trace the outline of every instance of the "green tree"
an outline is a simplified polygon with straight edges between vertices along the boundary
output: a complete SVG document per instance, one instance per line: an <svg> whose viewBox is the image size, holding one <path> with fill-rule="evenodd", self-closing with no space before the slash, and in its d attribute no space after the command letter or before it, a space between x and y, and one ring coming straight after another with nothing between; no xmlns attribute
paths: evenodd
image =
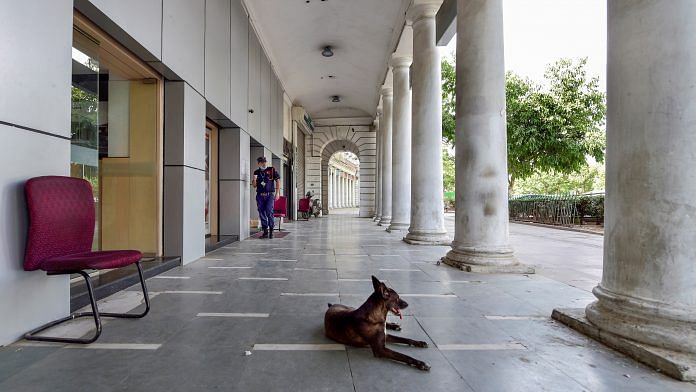
<svg viewBox="0 0 696 392"><path fill-rule="evenodd" d="M450 150L447 145L444 145L442 151L443 177L443 187L445 192L451 192L455 191L455 157L448 151Z"/></svg>
<svg viewBox="0 0 696 392"><path fill-rule="evenodd" d="M603 128L606 111L605 94L599 90L598 78L588 78L585 68L587 59L577 60L562 59L547 68L545 76L549 86L543 87L511 73L507 75L506 86L509 186L512 189L516 180L527 178L535 173L552 172L559 174L576 173L587 166L587 157L591 156L596 162L604 162L605 136Z"/></svg>
<svg viewBox="0 0 696 392"><path fill-rule="evenodd" d="M541 85L511 73L506 74L507 127L509 186L513 190L515 181L529 177L536 173L548 173L565 174L576 173L587 166L588 155L601 164L604 157L605 137L603 128L606 111L605 94L599 90L598 78L589 78L585 68L587 59L573 60L561 59L547 68L545 75L547 85ZM443 63L443 137L450 142L454 141L453 113L455 77L454 65Z"/></svg>
<svg viewBox="0 0 696 392"><path fill-rule="evenodd" d="M594 191L599 192L604 190L604 177L605 179L604 166L601 164L595 163L585 166L576 172L570 173L542 172L535 173L529 177L516 181L511 193L519 195L522 194L549 194L584 193Z"/></svg>
<svg viewBox="0 0 696 392"><path fill-rule="evenodd" d="M455 116L456 104L455 98L456 70L454 64L444 57L441 61L442 85L442 129L443 139L451 145L454 143L454 139L456 124Z"/></svg>

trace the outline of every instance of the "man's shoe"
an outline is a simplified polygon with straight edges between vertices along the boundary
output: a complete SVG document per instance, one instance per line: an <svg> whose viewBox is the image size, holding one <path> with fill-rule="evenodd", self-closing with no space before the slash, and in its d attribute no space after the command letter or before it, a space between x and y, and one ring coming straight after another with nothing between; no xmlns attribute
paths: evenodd
<svg viewBox="0 0 696 392"><path fill-rule="evenodd" d="M269 236L267 236L271 239L273 239L273 229L271 229L269 233Z"/></svg>
<svg viewBox="0 0 696 392"><path fill-rule="evenodd" d="M264 239L269 237L268 230L264 230L263 234L260 238Z"/></svg>

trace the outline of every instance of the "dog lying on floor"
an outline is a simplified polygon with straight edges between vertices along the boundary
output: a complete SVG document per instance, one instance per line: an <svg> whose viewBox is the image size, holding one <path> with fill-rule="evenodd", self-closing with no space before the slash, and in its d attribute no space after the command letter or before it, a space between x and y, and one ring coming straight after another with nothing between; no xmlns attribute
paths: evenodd
<svg viewBox="0 0 696 392"><path fill-rule="evenodd" d="M430 365L424 362L387 348L386 343L406 344L411 346L424 348L428 347L427 343L397 336L387 334L386 329L401 331L400 325L386 322L388 311L402 318L401 310L409 306L406 302L400 299L396 291L388 287L374 276L372 276L374 291L362 306L356 309L340 304L329 304L329 308L325 314L324 324L326 337L343 344L358 347L371 347L374 356L390 359L410 365L425 371L430 371Z"/></svg>

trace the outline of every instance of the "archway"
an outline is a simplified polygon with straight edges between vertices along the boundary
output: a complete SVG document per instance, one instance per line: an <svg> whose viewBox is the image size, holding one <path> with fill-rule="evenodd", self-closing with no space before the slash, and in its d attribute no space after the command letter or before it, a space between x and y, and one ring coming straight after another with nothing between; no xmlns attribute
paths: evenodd
<svg viewBox="0 0 696 392"><path fill-rule="evenodd" d="M358 214L360 201L360 180L359 176L360 162L358 156L354 153L350 151L337 151L327 158L327 165L326 170L322 165L322 169L326 171L326 181L322 182L323 194L325 189L326 196L323 200L322 205L325 213Z"/></svg>
<svg viewBox="0 0 696 392"><path fill-rule="evenodd" d="M307 160L307 188L316 194L321 196L323 212L328 214L328 170L330 158L337 152L345 151L356 155L360 163L357 174L359 181L359 217L370 217L374 215L375 203L375 196L376 134L371 125L346 125L344 126L324 126L316 127L312 135L311 144L311 158Z"/></svg>

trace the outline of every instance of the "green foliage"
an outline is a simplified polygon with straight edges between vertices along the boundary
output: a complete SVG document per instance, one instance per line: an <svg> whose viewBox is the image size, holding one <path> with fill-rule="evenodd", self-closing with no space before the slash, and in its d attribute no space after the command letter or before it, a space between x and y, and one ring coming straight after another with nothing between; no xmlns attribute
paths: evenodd
<svg viewBox="0 0 696 392"><path fill-rule="evenodd" d="M604 159L605 137L603 128L606 111L605 94L599 90L598 78L589 78L585 68L587 59L573 60L561 59L547 68L545 75L546 86L511 73L506 74L507 129L509 185L512 191L516 181L547 173L552 176L566 176L586 169L588 156L601 163ZM442 60L443 117L442 124L443 139L453 145L455 137L455 95L456 73L455 66L446 59ZM590 185L557 185L562 188L586 188ZM578 181L560 178L559 183Z"/></svg>
<svg viewBox="0 0 696 392"><path fill-rule="evenodd" d="M506 80L508 155L508 167L511 189L516 180L530 177L536 173L551 172L558 174L566 174L575 173L587 166L587 156L593 157L598 163L604 160L605 137L603 127L606 110L604 93L599 90L597 78L588 79L585 68L587 59L576 61L563 59L548 67L545 76L549 84L546 88L508 72Z"/></svg>
<svg viewBox="0 0 696 392"><path fill-rule="evenodd" d="M98 100L96 95L72 86L71 89L71 132L72 138L83 142L91 141L95 144L96 132L98 121Z"/></svg>
<svg viewBox="0 0 696 392"><path fill-rule="evenodd" d="M444 146L442 150L443 177L443 188L445 192L454 192L455 188L455 159L453 155L449 152L449 149Z"/></svg>
<svg viewBox="0 0 696 392"><path fill-rule="evenodd" d="M578 197L576 203L578 214L581 218L586 217L601 218L603 221L604 215L604 195L602 194L600 195L585 195Z"/></svg>
<svg viewBox="0 0 696 392"><path fill-rule="evenodd" d="M447 60L447 58L443 58L441 62L442 98L442 131L443 139L451 145L454 143L454 138L456 125L455 114L456 103L455 98L456 70L454 64Z"/></svg>
<svg viewBox="0 0 696 392"><path fill-rule="evenodd" d="M599 164L592 164L580 168L577 172L569 173L543 172L535 173L528 177L515 182L514 187L511 191L512 194L537 194L584 193L594 191L603 191L605 174L603 165Z"/></svg>

